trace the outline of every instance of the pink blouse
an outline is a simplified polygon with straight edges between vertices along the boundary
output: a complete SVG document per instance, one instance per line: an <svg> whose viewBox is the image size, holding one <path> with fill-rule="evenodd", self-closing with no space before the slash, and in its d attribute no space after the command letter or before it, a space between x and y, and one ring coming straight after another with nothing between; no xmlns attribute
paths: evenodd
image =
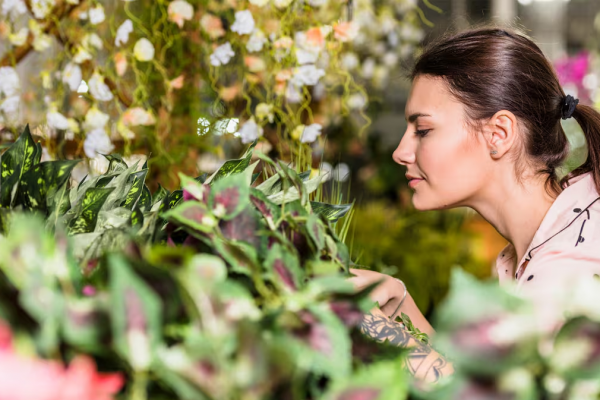
<svg viewBox="0 0 600 400"><path fill-rule="evenodd" d="M509 243L499 254L496 263L500 284L505 285L516 284L517 293L532 301L538 321L543 329L551 330L557 326L564 317L560 307L581 279L600 279L600 195L595 186L592 174L588 173L569 180L570 184L556 199L545 216L524 256L517 265L515 247Z"/></svg>

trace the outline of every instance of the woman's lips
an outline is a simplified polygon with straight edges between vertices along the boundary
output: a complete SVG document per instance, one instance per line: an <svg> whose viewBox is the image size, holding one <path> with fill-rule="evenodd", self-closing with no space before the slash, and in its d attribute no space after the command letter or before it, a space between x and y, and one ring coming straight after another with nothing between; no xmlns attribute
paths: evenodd
<svg viewBox="0 0 600 400"><path fill-rule="evenodd" d="M416 179L411 179L408 184L411 188L413 188L420 183L420 182L424 180L422 179L414 178Z"/></svg>

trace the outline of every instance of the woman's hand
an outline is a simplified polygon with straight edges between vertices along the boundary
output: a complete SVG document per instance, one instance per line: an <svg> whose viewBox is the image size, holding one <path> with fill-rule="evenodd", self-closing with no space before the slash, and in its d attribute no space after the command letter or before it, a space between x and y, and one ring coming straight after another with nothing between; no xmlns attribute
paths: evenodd
<svg viewBox="0 0 600 400"><path fill-rule="evenodd" d="M357 291L379 282L379 285L375 287L370 294L370 298L378 303L383 313L388 317L395 317L394 314L404 296L404 286L397 280L390 276L375 271L355 269L350 269L350 271L355 277L348 278L354 285Z"/></svg>

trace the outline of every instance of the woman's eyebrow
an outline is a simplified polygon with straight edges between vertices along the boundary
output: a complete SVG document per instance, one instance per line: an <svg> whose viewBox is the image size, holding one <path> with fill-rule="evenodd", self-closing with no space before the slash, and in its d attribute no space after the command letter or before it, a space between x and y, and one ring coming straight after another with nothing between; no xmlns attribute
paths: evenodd
<svg viewBox="0 0 600 400"><path fill-rule="evenodd" d="M414 113L408 117L408 121L409 123L413 123L417 118L422 117L426 117L424 116L431 117L431 115L422 113Z"/></svg>

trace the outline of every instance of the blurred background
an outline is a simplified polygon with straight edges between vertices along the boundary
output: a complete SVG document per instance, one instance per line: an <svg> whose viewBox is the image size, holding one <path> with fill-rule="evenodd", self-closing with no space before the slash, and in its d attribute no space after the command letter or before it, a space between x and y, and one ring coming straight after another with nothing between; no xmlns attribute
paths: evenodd
<svg viewBox="0 0 600 400"><path fill-rule="evenodd" d="M356 203L347 242L356 264L389 273L404 280L421 309L429 315L446 293L451 269L457 265L482 278L492 275L496 255L507 243L491 226L471 211L418 212L412 209L404 168L394 163L390 157L405 131L404 109L410 85L404 77L421 46L448 31L485 23L514 27L530 35L554 63L566 92L588 105L599 103L600 0L387 0L307 1L306 12L290 15L285 0L261 1L122 1L0 0L0 123L3 146L11 142L26 122L43 145L43 159L83 158L87 161L75 172L75 179L103 171L108 165L102 154L121 152L128 162L148 160L151 172L148 183L154 191L159 182L171 190L178 185L177 172L195 175L214 172L228 159L238 157L250 141L259 138L258 148L270 155L298 163L298 169L309 168L331 171L322 193L325 199L338 203ZM563 173L582 163L586 155L585 140L573 119L563 122L573 149ZM318 138L306 139L302 131L311 125ZM248 7L255 19L238 13Z"/></svg>

